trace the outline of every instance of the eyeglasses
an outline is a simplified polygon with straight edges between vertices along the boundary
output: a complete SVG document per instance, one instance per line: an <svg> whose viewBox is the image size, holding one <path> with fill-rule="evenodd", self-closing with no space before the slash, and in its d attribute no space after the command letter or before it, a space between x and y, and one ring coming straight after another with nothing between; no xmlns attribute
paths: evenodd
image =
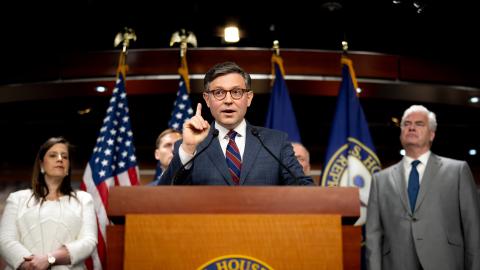
<svg viewBox="0 0 480 270"><path fill-rule="evenodd" d="M206 91L206 93L208 93L212 94L215 98L216 99L220 101L224 99L229 91L232 98L232 99L237 100L241 99L242 98L244 93L250 91L249 89L238 88L234 88L230 90L220 89L213 89L215 90Z"/></svg>

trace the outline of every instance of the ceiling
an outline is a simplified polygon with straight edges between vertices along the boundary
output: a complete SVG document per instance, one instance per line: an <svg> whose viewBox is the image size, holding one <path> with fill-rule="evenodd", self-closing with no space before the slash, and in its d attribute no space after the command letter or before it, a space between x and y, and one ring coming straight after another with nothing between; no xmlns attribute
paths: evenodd
<svg viewBox="0 0 480 270"><path fill-rule="evenodd" d="M131 48L167 48L172 33L182 28L192 31L196 34L199 47L224 47L219 33L220 28L233 21L237 22L241 28L242 40L234 46L247 47L271 47L273 39L278 39L282 48L306 48L332 50L341 50L340 42L346 38L352 51L366 51L440 59L447 61L463 61L480 60L477 47L479 39L477 31L478 24L473 15L472 1L454 1L414 0L347 1L343 0L297 1L199 1L185 2L181 1L123 0L86 0L74 1L17 1L13 4L3 3L1 20L2 30L1 48L3 53L3 63L0 70L8 73L13 68L17 72L31 61L49 62L66 53L84 51L112 50L115 34L127 26L135 29L138 39ZM8 78L0 77L0 82L9 83Z"/></svg>
<svg viewBox="0 0 480 270"><path fill-rule="evenodd" d="M171 34L182 28L195 32L199 47L227 47L221 40L220 28L235 20L241 28L242 40L234 46L270 48L273 40L278 39L282 48L341 50L340 42L345 39L349 42L350 50L375 52L432 59L442 62L475 66L480 62L478 23L473 15L475 8L466 1L445 2L432 0L398 0L364 1L293 1L289 2L241 1L195 1L187 3L182 1L126 0L74 0L70 1L42 1L2 3L0 21L2 28L1 48L0 84L30 82L28 69L32 65L46 68L61 61L63 56L69 53L112 50L115 35L126 26L135 29L138 40L130 47L136 49L168 48ZM30 166L37 146L51 134L64 134L77 145L80 169L89 157L104 110L104 103L87 97L83 99L50 100L0 104L0 125L7 126L8 131L0 134L0 139L7 143L0 161L2 174L20 163L23 171ZM478 114L478 108L440 104L427 104L436 111L444 122L437 137L436 146L440 153L462 159L471 143L477 145L480 128L477 118L464 116ZM152 97L138 96L130 98L131 111L140 111L141 119L132 118L137 146L137 155L152 167L154 163L152 155L154 138L168 120L173 95ZM305 143L312 148L314 162L318 164L322 161L333 115L334 99L297 96L292 101L299 106L311 108L300 112L300 125L307 127ZM371 126L376 128L371 133L383 160L398 160L399 141L392 142L390 138L397 138L398 128L391 124L389 116L398 115L410 104L395 101L365 100L364 109ZM92 104L98 113L81 119L72 108L82 107L85 102ZM259 95L254 112L263 115L268 102L268 96ZM318 127L311 131L309 111L320 116ZM470 159L480 173L480 156ZM166 106L157 106L160 99L165 100ZM253 119L253 124L262 125L262 121ZM458 147L450 142L466 142ZM198 101L201 97L193 95L193 99ZM413 3L422 8L420 13Z"/></svg>

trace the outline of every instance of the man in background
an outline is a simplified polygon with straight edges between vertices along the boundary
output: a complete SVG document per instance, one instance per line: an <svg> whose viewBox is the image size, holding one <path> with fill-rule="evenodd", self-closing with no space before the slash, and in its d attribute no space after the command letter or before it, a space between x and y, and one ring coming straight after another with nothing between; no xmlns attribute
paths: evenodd
<svg viewBox="0 0 480 270"><path fill-rule="evenodd" d="M475 183L467 162L438 156L430 151L435 135L437 123L435 114L423 106L413 105L405 111L402 118L400 140L406 152L402 160L398 163L373 175L367 213L366 230L366 246L367 266L368 270L421 270L425 269L446 270L469 270L480 269L480 208Z"/></svg>
<svg viewBox="0 0 480 270"><path fill-rule="evenodd" d="M303 169L304 174L312 177L313 180L316 185L320 185L321 174L321 170L312 170L311 167L310 158L310 154L306 147L302 144L297 142L293 142L292 144L295 155L295 156L301 165Z"/></svg>
<svg viewBox="0 0 480 270"><path fill-rule="evenodd" d="M182 138L181 132L174 129L168 128L159 134L156 140L156 148L154 154L155 158L158 162L156 168L156 172L154 180L147 185L155 186L158 185L160 178L163 173L167 168L171 161L173 157L173 151L174 143L178 140Z"/></svg>
<svg viewBox="0 0 480 270"><path fill-rule="evenodd" d="M304 174L306 175L310 175L311 166L310 163L310 155L307 149L301 143L293 142L292 144L295 155L295 156L301 165L303 169Z"/></svg>

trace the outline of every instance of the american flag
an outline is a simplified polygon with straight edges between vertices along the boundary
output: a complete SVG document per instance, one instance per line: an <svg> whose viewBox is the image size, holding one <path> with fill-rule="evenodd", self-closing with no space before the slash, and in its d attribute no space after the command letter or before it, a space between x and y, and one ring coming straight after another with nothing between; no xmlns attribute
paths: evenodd
<svg viewBox="0 0 480 270"><path fill-rule="evenodd" d="M177 96L172 110L171 117L168 123L169 127L176 130L182 130L184 121L192 117L193 112L189 95L190 90L188 69L186 59L186 54L181 59L181 65L178 71L180 76L179 81L179 88L177 92ZM156 185L159 181L162 174L162 170L161 168L160 161L158 161L154 178L152 185Z"/></svg>
<svg viewBox="0 0 480 270"><path fill-rule="evenodd" d="M186 60L186 56L181 57L181 66L178 70L180 77L176 100L175 100L170 120L168 124L169 127L177 130L181 130L183 126L183 122L193 116L193 112L189 95L190 88L189 85L188 69Z"/></svg>
<svg viewBox="0 0 480 270"><path fill-rule="evenodd" d="M113 186L126 186L139 185L139 174L133 141L133 134L131 128L124 78L124 74L120 71L115 86L98 138L91 157L86 167L80 188L90 193L93 197L97 219L98 229L98 242L97 247L91 257L86 263L89 269L106 269L106 226L110 223L106 211L109 188Z"/></svg>

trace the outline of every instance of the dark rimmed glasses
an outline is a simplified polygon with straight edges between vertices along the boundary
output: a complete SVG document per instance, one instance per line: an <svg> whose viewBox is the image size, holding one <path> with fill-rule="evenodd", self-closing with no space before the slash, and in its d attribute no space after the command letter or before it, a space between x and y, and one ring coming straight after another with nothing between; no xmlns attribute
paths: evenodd
<svg viewBox="0 0 480 270"><path fill-rule="evenodd" d="M250 91L249 89L239 88L234 88L230 90L220 89L215 89L207 91L205 91L205 93L212 94L216 100L220 101L224 99L229 91L232 98L232 99L237 100L241 99L242 98L244 93Z"/></svg>

